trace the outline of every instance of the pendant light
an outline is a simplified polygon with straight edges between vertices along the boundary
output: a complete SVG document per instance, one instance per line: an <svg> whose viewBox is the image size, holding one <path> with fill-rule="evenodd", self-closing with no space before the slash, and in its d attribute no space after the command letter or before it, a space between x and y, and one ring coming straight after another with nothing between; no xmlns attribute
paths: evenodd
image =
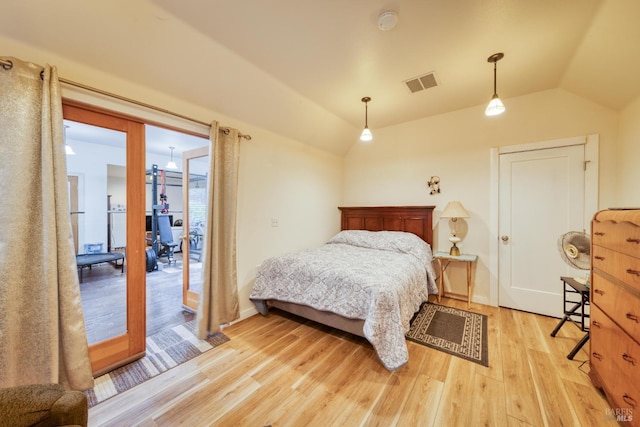
<svg viewBox="0 0 640 427"><path fill-rule="evenodd" d="M67 145L66 131L70 126L65 124L63 127L63 137L65 144L65 154L68 155L74 155L76 154L72 148L68 143Z"/></svg>
<svg viewBox="0 0 640 427"><path fill-rule="evenodd" d="M360 141L367 142L371 141L373 138L372 134L368 127L368 102L372 100L371 99L370 97L364 97L360 100L365 103L365 126L362 132L360 137Z"/></svg>
<svg viewBox="0 0 640 427"><path fill-rule="evenodd" d="M168 169L173 170L177 170L178 168L176 164L173 160L173 150L176 148L174 147L169 147L171 151L171 158L170 162L168 162L165 168Z"/></svg>
<svg viewBox="0 0 640 427"><path fill-rule="evenodd" d="M494 64L494 92L492 97L485 111L485 116L493 116L501 114L505 111L505 108L499 97L497 93L496 76L497 68L496 63L504 57L504 53L495 53L488 58L487 61Z"/></svg>

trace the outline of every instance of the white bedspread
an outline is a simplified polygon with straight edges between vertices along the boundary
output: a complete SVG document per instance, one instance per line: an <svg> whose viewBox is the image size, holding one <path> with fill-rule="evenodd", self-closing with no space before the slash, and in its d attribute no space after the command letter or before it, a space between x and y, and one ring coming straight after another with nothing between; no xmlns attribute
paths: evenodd
<svg viewBox="0 0 640 427"><path fill-rule="evenodd" d="M363 334L373 346L384 366L391 371L407 364L408 356L405 335L409 330L411 318L430 294L437 294L430 246L412 233L384 231L377 232L361 231L342 231L321 247L268 259L260 266L250 298L262 314L266 314L266 308L261 300L274 299L310 306L318 310L329 311L348 318L365 320Z"/></svg>

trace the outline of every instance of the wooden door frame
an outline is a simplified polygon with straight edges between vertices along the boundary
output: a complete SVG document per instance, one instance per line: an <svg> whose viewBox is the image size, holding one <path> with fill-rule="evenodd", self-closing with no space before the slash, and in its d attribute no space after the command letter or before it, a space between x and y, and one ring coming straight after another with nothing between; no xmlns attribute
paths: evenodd
<svg viewBox="0 0 640 427"><path fill-rule="evenodd" d="M114 130L125 132L127 136L126 150L127 166L126 202L127 206L126 220L127 224L126 250L127 310L127 333L88 346L93 374L97 376L144 356L146 347L146 281L145 262L146 258L145 233L145 133L144 122L107 110L63 99L63 117L66 119Z"/></svg>
<svg viewBox="0 0 640 427"><path fill-rule="evenodd" d="M182 247L183 259L183 306L191 310L196 311L198 306L199 298L199 294L190 290L189 285L190 278L189 274L190 262L190 251L189 232L190 228L189 219L189 185L190 175L189 160L192 159L210 156L209 146L198 147L198 148L182 152L183 188L183 243Z"/></svg>
<svg viewBox="0 0 640 427"><path fill-rule="evenodd" d="M572 145L581 144L585 145L585 195L584 224L589 228L592 217L598 210L599 176L599 134L591 134L591 135L530 143L492 148L490 152L490 184L489 203L490 207L489 224L489 232L490 236L488 269L489 273L489 297L487 301L477 301L485 304L498 307L499 302L499 241L499 177L500 155L514 152L540 150L550 148L557 148Z"/></svg>

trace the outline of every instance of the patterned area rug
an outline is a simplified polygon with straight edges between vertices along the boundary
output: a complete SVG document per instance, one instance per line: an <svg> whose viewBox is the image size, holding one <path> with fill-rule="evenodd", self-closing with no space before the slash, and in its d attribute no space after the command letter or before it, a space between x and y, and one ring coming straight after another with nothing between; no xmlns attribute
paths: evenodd
<svg viewBox="0 0 640 427"><path fill-rule="evenodd" d="M93 389L85 391L89 402L89 407L93 406L129 389L157 375L191 359L229 340L223 333L215 333L205 340L199 340L192 332L196 320L183 324L160 332L146 338L146 355L142 358L99 377L95 379L95 385Z"/></svg>
<svg viewBox="0 0 640 427"><path fill-rule="evenodd" d="M415 342L488 367L487 330L487 316L480 314L459 309L425 302L412 320L410 330L406 338Z"/></svg>

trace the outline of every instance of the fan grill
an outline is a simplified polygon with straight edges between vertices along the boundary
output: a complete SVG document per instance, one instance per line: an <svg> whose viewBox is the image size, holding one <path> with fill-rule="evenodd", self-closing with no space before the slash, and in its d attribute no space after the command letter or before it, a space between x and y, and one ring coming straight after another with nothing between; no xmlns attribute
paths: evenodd
<svg viewBox="0 0 640 427"><path fill-rule="evenodd" d="M558 250L561 257L567 264L573 268L584 270L588 270L590 267L590 238L586 233L582 232L573 231L561 235L558 240Z"/></svg>

